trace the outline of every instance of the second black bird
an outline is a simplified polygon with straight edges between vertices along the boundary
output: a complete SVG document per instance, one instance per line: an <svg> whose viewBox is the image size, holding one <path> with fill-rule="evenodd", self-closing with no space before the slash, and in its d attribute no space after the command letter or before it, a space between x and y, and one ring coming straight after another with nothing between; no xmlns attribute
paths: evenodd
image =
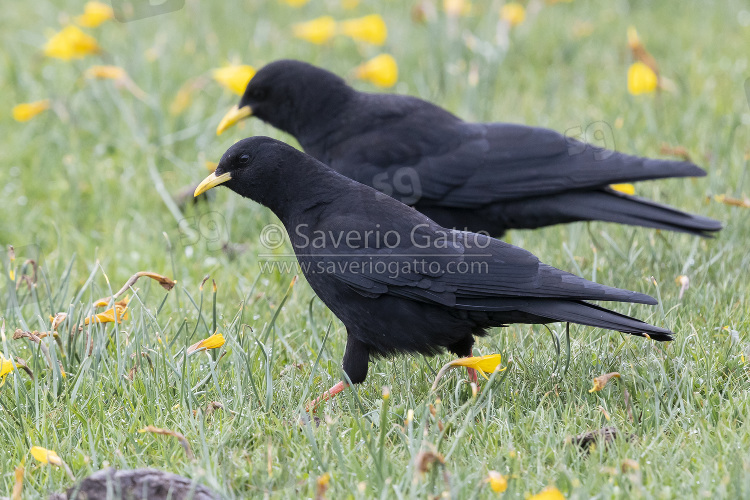
<svg viewBox="0 0 750 500"><path fill-rule="evenodd" d="M669 230L704 236L722 229L719 222L610 189L611 184L675 177L705 176L704 170L689 162L643 158L596 148L547 129L504 123L468 123L434 104L409 96L358 92L333 73L299 61L283 60L266 65L251 79L238 105L227 114L217 129L218 134L247 116L254 116L294 136L306 152L346 176L373 187L421 211L443 226L485 232L500 237L507 229L529 229L562 223L597 220Z"/></svg>

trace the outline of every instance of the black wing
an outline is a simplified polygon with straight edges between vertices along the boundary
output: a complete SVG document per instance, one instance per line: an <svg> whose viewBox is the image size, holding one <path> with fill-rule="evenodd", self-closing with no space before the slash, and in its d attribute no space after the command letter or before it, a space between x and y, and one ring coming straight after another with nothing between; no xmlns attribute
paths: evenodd
<svg viewBox="0 0 750 500"><path fill-rule="evenodd" d="M421 203L460 208L472 208L499 202L603 187L610 184L671 177L704 176L706 171L689 162L640 158L593 146L551 130L506 123L476 124L464 122L446 111L427 102L404 96L380 95L366 95L357 110L367 109L360 126L348 128L332 141L325 159L334 169L353 179L376 188L408 204Z"/></svg>

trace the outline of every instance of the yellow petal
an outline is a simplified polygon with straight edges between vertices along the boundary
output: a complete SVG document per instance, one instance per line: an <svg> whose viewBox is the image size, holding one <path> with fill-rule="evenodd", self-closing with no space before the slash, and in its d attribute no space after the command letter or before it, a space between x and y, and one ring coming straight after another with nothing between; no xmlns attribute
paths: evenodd
<svg viewBox="0 0 750 500"><path fill-rule="evenodd" d="M190 346L187 350L188 354L202 350L213 349L218 348L224 345L225 341L224 336L220 333L212 335L205 339Z"/></svg>
<svg viewBox="0 0 750 500"><path fill-rule="evenodd" d="M550 486L541 491L541 492L531 496L528 500L565 500L565 498L561 492L556 487Z"/></svg>
<svg viewBox="0 0 750 500"><path fill-rule="evenodd" d="M309 2L309 0L282 0L283 2L292 7L298 8L303 6Z"/></svg>
<svg viewBox="0 0 750 500"><path fill-rule="evenodd" d="M51 450L38 446L33 446L30 450L30 452L35 459L40 462L46 464L50 464L60 466L62 465L62 461L55 451Z"/></svg>
<svg viewBox="0 0 750 500"><path fill-rule="evenodd" d="M377 45L383 45L387 37L387 27L383 19L380 15L374 14L359 18L346 20L339 23L339 32L357 40Z"/></svg>
<svg viewBox="0 0 750 500"><path fill-rule="evenodd" d="M488 378L484 372L493 373L499 368L501 361L501 354L493 354L491 355L461 358L451 361L449 364L453 366L462 366L475 369L486 379Z"/></svg>
<svg viewBox="0 0 750 500"><path fill-rule="evenodd" d="M118 80L126 78L127 75L124 69L118 66L108 65L96 65L89 68L85 73L85 78L90 79L109 79Z"/></svg>
<svg viewBox="0 0 750 500"><path fill-rule="evenodd" d="M246 65L233 65L212 70L212 76L217 82L237 95L243 95L246 88L256 71L252 66Z"/></svg>
<svg viewBox="0 0 750 500"><path fill-rule="evenodd" d="M13 119L19 122L25 122L30 120L37 115L50 108L51 102L49 99L42 100L28 103L22 103L13 107L12 112Z"/></svg>
<svg viewBox="0 0 750 500"><path fill-rule="evenodd" d="M115 322L115 310L117 310L117 322L120 323L124 320L128 320L128 312L127 307L116 305L116 306L105 311L88 318L85 318L84 323L88 325L90 323L104 323Z"/></svg>
<svg viewBox="0 0 750 500"><path fill-rule="evenodd" d="M447 15L450 17L468 16L471 12L472 8L471 2L467 0L443 0L443 8Z"/></svg>
<svg viewBox="0 0 750 500"><path fill-rule="evenodd" d="M330 40L336 33L336 21L330 16L324 16L305 22L296 24L292 26L293 35L298 38L317 44L323 44Z"/></svg>
<svg viewBox="0 0 750 500"><path fill-rule="evenodd" d="M80 26L91 28L97 27L106 21L114 18L114 13L112 8L110 5L96 1L90 1L85 6L83 15L77 17L76 21Z"/></svg>
<svg viewBox="0 0 750 500"><path fill-rule="evenodd" d="M507 490L508 484L507 479L503 475L498 472L493 470L488 472L488 478L487 480L492 490L497 493L501 493Z"/></svg>
<svg viewBox="0 0 750 500"><path fill-rule="evenodd" d="M637 95L652 92L656 90L658 83L658 78L656 74L651 68L641 61L636 61L629 67L627 78L628 91L633 95Z"/></svg>
<svg viewBox="0 0 750 500"><path fill-rule="evenodd" d="M614 190L628 195L633 195L635 194L635 190L633 185L631 184L613 184L609 186L609 187Z"/></svg>
<svg viewBox="0 0 750 500"><path fill-rule="evenodd" d="M57 58L64 60L69 60L77 58L81 58L87 55L99 52L100 49L96 40L91 36L83 32L76 26L70 25L51 37L44 48L44 54L50 57Z"/></svg>
<svg viewBox="0 0 750 500"><path fill-rule="evenodd" d="M10 359L6 359L2 353L0 353L0 377L4 377L13 371L14 367L13 363Z"/></svg>
<svg viewBox="0 0 750 500"><path fill-rule="evenodd" d="M593 386L588 393L597 392L603 389L611 378L619 378L622 376L617 372L612 372L600 376L593 379Z"/></svg>
<svg viewBox="0 0 750 500"><path fill-rule="evenodd" d="M502 6L500 11L500 15L501 19L507 22L512 26L516 26L522 23L525 19L526 14L525 9L521 4L515 2L511 2Z"/></svg>
<svg viewBox="0 0 750 500"><path fill-rule="evenodd" d="M398 81L398 67L394 58L389 54L381 54L359 66L355 71L356 78L367 80L380 87L391 87Z"/></svg>

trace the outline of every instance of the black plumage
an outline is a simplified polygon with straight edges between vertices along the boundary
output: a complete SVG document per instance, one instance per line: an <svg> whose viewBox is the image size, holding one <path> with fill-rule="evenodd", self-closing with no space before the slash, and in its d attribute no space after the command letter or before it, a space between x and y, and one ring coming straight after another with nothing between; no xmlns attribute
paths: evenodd
<svg viewBox="0 0 750 500"><path fill-rule="evenodd" d="M428 102L409 96L357 92L335 74L299 61L283 60L266 65L251 79L238 106L232 109L217 128L219 133L241 119L252 115L294 136L306 152L346 176L373 187L423 212L441 225L500 236L508 229L528 229L576 221L597 220L670 230L705 236L722 228L720 222L612 190L609 185L663 178L705 176L705 171L690 162L643 158L591 146L547 129L504 123L469 123Z"/></svg>
<svg viewBox="0 0 750 500"><path fill-rule="evenodd" d="M545 264L525 250L484 235L444 228L414 209L338 173L313 158L281 142L266 137L253 137L234 144L223 156L215 172L196 188L196 195L221 184L270 208L285 226L303 273L318 296L346 326L348 338L342 367L353 384L365 380L369 358L406 352L432 354L447 350L461 356L470 356L475 336L485 335L488 328L518 323L572 322L670 341L672 332L586 302L607 301L657 304L649 295L597 284Z"/></svg>

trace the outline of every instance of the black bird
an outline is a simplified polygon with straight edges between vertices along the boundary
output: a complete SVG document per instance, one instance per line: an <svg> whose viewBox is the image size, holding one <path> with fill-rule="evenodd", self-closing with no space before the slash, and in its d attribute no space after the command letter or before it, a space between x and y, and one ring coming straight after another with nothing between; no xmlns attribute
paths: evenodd
<svg viewBox="0 0 750 500"><path fill-rule="evenodd" d="M239 141L227 150L215 171L195 189L196 196L220 184L271 209L285 226L302 271L316 294L347 327L347 340L342 369L354 384L364 382L371 357L408 353L434 354L447 350L459 356L471 356L474 337L486 335L488 328L520 323L571 322L624 332L662 341L671 340L672 332L587 302L591 300L657 304L649 295L596 284L540 262L538 258L524 250L485 235L443 228L416 210L340 174L315 159L279 141L265 137L253 137ZM334 394L345 387L343 381L332 388Z"/></svg>
<svg viewBox="0 0 750 500"><path fill-rule="evenodd" d="M268 64L251 79L239 103L224 117L217 129L218 135L244 117L254 116L294 136L306 152L346 176L377 189L419 210L443 226L500 236L508 229L531 229L560 223L597 220L684 232L704 237L721 229L719 221L683 212L645 199L617 192L609 185L662 178L704 176L706 171L689 162L641 158L595 147L546 129L506 123L468 123L434 104L409 96L358 92L333 73L300 61L282 60Z"/></svg>

